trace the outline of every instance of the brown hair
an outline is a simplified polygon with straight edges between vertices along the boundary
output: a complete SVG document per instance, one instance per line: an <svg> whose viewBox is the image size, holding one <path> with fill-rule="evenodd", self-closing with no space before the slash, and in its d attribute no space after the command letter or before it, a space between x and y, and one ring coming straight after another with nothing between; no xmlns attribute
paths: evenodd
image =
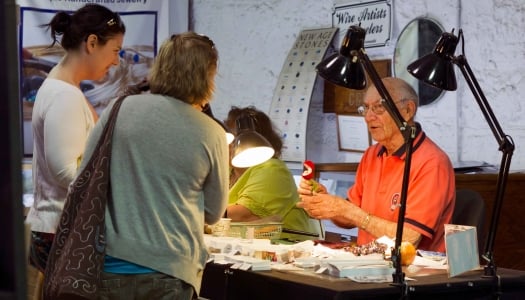
<svg viewBox="0 0 525 300"><path fill-rule="evenodd" d="M208 37L191 32L187 32L179 34L173 35L170 39L165 41L161 46L158 54L150 71L149 81L150 85L150 89L152 93L167 95L188 103L193 104L205 105L211 98L215 87L214 78L217 72L218 60L218 53L213 42Z"/></svg>
<svg viewBox="0 0 525 300"><path fill-rule="evenodd" d="M236 134L236 120L242 116L250 116L254 122L255 127L255 131L259 133L269 141L275 151L274 158L280 157L283 145L283 142L279 133L275 128L270 118L263 112L257 109L253 106L249 106L244 108L240 108L233 105L228 113L227 118L224 122L227 127L229 128L232 133Z"/></svg>
<svg viewBox="0 0 525 300"><path fill-rule="evenodd" d="M40 27L45 27L50 30L53 41L50 47L54 46L58 41L58 36L62 35L60 43L66 51L76 49L85 41L90 34L96 35L99 45L105 45L108 40L119 34L125 34L125 27L118 14L101 5L95 4L87 4L70 15L64 11L57 12L49 23L41 25Z"/></svg>

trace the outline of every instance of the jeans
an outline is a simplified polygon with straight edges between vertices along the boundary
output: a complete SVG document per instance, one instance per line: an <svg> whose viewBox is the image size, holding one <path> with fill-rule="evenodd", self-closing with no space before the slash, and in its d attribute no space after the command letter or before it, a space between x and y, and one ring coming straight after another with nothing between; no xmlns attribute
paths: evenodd
<svg viewBox="0 0 525 300"><path fill-rule="evenodd" d="M138 300L142 299L147 300L153 299L160 300L186 300L197 299L193 287L180 279L172 277L162 273L134 274L118 274L101 272L101 287L99 291L99 300L122 299L134 299Z"/></svg>

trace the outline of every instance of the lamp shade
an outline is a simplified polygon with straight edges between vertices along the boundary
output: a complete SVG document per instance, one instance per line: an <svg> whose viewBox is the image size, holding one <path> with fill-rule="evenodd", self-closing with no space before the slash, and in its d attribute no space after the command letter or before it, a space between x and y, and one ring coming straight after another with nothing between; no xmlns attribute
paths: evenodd
<svg viewBox="0 0 525 300"><path fill-rule="evenodd" d="M444 32L434 48L433 52L409 64L407 68L408 72L420 80L435 87L440 89L452 91L456 90L457 86L454 70L454 55L459 39L454 35L455 34Z"/></svg>
<svg viewBox="0 0 525 300"><path fill-rule="evenodd" d="M240 168L246 168L260 164L272 158L275 152L270 143L260 134L255 131L254 121L251 116L241 116L236 120L237 130L238 134L233 141L233 151L232 166Z"/></svg>
<svg viewBox="0 0 525 300"><path fill-rule="evenodd" d="M355 51L358 51L364 47L364 41L366 33L365 30L357 26L350 26L342 42L339 53L334 54L325 59L316 66L316 69L319 75L325 79L337 85L352 89L364 89L366 86L366 80L365 71L356 54Z"/></svg>
<svg viewBox="0 0 525 300"><path fill-rule="evenodd" d="M233 134L227 131L226 132L226 138L227 144L231 144L233 142L234 138L235 138Z"/></svg>

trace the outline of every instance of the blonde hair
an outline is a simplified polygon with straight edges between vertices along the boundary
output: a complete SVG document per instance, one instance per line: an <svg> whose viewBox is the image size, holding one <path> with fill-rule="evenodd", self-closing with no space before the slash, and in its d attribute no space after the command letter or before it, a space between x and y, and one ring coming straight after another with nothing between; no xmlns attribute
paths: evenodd
<svg viewBox="0 0 525 300"><path fill-rule="evenodd" d="M182 33L174 35L163 43L160 48L151 70L149 78L150 89L152 93L170 96L190 104L198 104L202 106L210 100L213 94L215 86L214 79L217 71L218 59L218 53L213 42L208 37L191 32Z"/></svg>

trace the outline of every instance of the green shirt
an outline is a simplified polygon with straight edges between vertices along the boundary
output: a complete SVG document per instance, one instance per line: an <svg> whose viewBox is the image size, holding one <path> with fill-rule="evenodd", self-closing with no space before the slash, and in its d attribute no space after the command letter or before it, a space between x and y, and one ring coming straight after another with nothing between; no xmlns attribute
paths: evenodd
<svg viewBox="0 0 525 300"><path fill-rule="evenodd" d="M291 173L284 162L275 158L273 158L262 164L248 168L229 191L229 204L237 204L242 205L248 209L254 214L262 218L277 215L283 217L283 228L304 231L312 233L318 233L319 229L319 221L310 218L303 209L296 207L296 204L299 200L296 184ZM282 233L280 238L286 238L302 240L315 238L302 235L295 235L286 233Z"/></svg>

